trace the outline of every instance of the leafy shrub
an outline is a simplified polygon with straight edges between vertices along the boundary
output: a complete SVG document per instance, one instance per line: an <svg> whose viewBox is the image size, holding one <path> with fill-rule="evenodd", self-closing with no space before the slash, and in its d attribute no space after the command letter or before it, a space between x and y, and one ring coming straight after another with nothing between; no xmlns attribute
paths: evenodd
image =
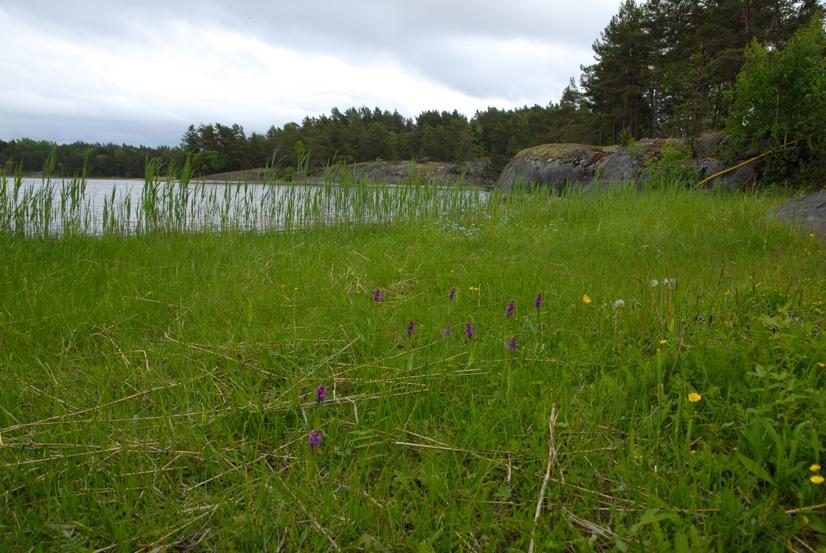
<svg viewBox="0 0 826 553"><path fill-rule="evenodd" d="M746 52L746 61L737 78L732 107L725 129L738 153L750 149L762 151L777 150L767 158L765 175L775 181L815 181L826 174L826 137L822 131L826 126L826 36L821 15L797 32L785 48L779 49L753 42Z"/></svg>
<svg viewBox="0 0 826 553"><path fill-rule="evenodd" d="M697 170L691 163L693 156L692 152L686 143L679 141L668 141L657 156L649 158L646 162L645 175L652 184L657 185L676 182L680 183L694 181L697 176Z"/></svg>

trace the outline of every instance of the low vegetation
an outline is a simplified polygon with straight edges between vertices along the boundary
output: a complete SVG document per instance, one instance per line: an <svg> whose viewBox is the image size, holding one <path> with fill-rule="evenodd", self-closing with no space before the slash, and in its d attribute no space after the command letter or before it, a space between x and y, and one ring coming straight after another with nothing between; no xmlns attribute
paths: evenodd
<svg viewBox="0 0 826 553"><path fill-rule="evenodd" d="M41 233L25 238L6 227L0 237L0 522L0 542L19 550L447 551L601 550L640 551L812 551L824 545L824 457L826 405L825 251L821 241L765 217L783 194L722 195L670 186L649 190L616 189L590 194L521 190L504 197L492 193L466 205L459 189L436 210L414 181L388 195L353 194L353 207L367 203L387 215L245 233L242 224L194 234L180 222L132 231Z"/></svg>

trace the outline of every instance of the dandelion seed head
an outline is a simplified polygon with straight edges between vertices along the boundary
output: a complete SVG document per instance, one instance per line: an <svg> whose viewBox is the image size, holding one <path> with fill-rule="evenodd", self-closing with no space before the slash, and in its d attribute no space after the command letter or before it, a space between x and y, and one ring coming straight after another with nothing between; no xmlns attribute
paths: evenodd
<svg viewBox="0 0 826 553"><path fill-rule="evenodd" d="M619 299L614 302L613 306L614 310L618 310L625 307L625 303L623 299Z"/></svg>

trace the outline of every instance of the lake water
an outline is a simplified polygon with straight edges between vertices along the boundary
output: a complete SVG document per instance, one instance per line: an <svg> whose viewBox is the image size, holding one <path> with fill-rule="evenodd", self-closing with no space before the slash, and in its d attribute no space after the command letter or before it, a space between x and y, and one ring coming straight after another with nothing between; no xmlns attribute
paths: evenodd
<svg viewBox="0 0 826 553"><path fill-rule="evenodd" d="M372 186L364 184L345 186L334 185L189 183L186 187L176 182L146 182L142 180L87 179L82 181L27 179L18 182L8 179L0 182L0 229L30 235L51 235L65 233L99 234L104 233L132 234L167 230L172 231L242 230L251 231L295 228L334 222L377 223L416 219L426 215L449 215L477 208L487 200L483 190L424 186Z"/></svg>

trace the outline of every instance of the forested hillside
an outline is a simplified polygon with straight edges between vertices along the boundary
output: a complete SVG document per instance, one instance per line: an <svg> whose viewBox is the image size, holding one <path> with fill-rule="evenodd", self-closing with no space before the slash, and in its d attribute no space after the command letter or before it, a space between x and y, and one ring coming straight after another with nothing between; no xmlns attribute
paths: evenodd
<svg viewBox="0 0 826 553"><path fill-rule="evenodd" d="M519 149L548 142L571 142L609 144L647 137L694 137L706 131L724 129L734 102L733 89L750 44L755 40L768 52L785 48L793 34L815 17L822 18L820 2L813 0L651 0L642 3L626 0L593 45L594 63L583 67L581 76L572 79L557 102L510 110L491 107L469 118L457 112L426 111L413 118L378 108L333 108L329 115L322 115L247 135L241 125L208 124L190 125L177 148L153 148L122 145L77 143L57 146L57 172L66 175L81 172L85 162L90 176L141 177L146 157L179 164L191 152L196 174L208 174L270 165L288 171L301 162L314 169L330 163L401 159L428 159L434 161L463 161L480 157L490 157L494 168L502 167ZM20 163L26 171L40 170L54 145L48 142L23 139L0 143L0 167L9 172Z"/></svg>

